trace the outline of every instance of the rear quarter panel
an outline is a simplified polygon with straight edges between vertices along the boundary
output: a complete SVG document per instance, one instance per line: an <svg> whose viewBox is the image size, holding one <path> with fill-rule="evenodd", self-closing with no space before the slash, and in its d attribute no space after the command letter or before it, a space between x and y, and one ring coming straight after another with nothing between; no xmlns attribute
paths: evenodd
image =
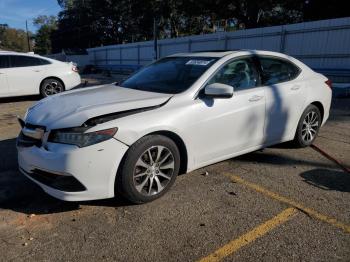
<svg viewBox="0 0 350 262"><path fill-rule="evenodd" d="M329 116L330 107L331 105L332 95L332 91L330 87L324 82L328 79L324 75L314 72L312 72L307 75L305 79L306 87L307 99L304 106L305 111L306 107L312 103L316 102L320 102L322 104L324 112L323 117L322 126L326 122Z"/></svg>
<svg viewBox="0 0 350 262"><path fill-rule="evenodd" d="M51 64L51 65L47 66L47 68L45 78L51 77L55 77L61 79L63 82L66 90L72 89L74 87L80 84L81 80L79 74L73 71L72 69L72 65L67 63L56 61Z"/></svg>

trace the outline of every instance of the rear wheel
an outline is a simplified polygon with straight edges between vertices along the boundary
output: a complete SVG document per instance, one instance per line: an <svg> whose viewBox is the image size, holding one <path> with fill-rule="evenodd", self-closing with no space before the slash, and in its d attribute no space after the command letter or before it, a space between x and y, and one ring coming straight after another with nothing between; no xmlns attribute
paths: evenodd
<svg viewBox="0 0 350 262"><path fill-rule="evenodd" d="M40 93L42 97L45 97L63 92L64 91L64 87L62 82L60 80L53 78L48 78L43 81L40 87Z"/></svg>
<svg viewBox="0 0 350 262"><path fill-rule="evenodd" d="M175 143L169 138L159 135L151 135L142 138L133 145L128 151L117 179L117 187L127 199L134 203L143 203L152 201L164 195L170 188L173 184L179 171L180 163L180 156L179 151Z"/></svg>
<svg viewBox="0 0 350 262"><path fill-rule="evenodd" d="M300 119L298 125L296 133L294 140L294 143L299 147L305 147L311 145L315 139L318 134L320 126L321 126L321 115L320 111L316 106L311 104L306 109Z"/></svg>

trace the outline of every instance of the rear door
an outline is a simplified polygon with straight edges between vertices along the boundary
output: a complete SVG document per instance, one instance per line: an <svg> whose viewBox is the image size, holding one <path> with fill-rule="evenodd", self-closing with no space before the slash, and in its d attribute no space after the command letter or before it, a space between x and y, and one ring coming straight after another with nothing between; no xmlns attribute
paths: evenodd
<svg viewBox="0 0 350 262"><path fill-rule="evenodd" d="M7 55L0 55L0 97L4 97L9 95L9 91L7 79L7 72L9 65L9 59Z"/></svg>
<svg viewBox="0 0 350 262"><path fill-rule="evenodd" d="M303 82L297 78L300 73L300 69L290 61L282 58L270 56L259 56L260 66L261 64L263 86L265 87L266 105L266 115L264 132L265 136L265 144L271 144L280 142L291 138L294 134L295 130L303 109L305 98L303 90L305 87Z"/></svg>
<svg viewBox="0 0 350 262"><path fill-rule="evenodd" d="M47 61L36 57L21 55L10 55L10 67L7 74L9 87L10 92L16 95L22 95L39 94L40 84L44 77L46 69L43 61Z"/></svg>

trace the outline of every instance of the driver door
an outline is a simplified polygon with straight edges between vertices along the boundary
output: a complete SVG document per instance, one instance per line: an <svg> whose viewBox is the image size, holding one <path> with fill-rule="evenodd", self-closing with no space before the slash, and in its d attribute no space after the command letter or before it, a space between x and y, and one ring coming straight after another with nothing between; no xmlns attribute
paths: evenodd
<svg viewBox="0 0 350 262"><path fill-rule="evenodd" d="M192 127L192 132L198 132L198 136L191 138L194 143L194 147L196 150L196 163L201 166L225 159L249 150L262 144L264 140L263 137L265 113L265 101L264 88L260 87L260 78L254 62L251 57L245 57L232 60L226 64L209 80L208 84L219 83L230 85L234 87L234 95L230 98L213 98L202 95L195 101L195 106L193 119L196 119Z"/></svg>

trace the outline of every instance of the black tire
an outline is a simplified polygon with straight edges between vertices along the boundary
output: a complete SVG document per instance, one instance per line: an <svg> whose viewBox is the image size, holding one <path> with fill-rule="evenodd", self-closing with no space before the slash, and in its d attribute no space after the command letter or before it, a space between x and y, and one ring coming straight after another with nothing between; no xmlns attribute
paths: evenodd
<svg viewBox="0 0 350 262"><path fill-rule="evenodd" d="M152 201L164 195L171 187L175 181L179 172L180 164L180 153L174 141L167 137L160 135L149 135L140 139L131 146L127 152L117 175L116 184L116 191L122 194L125 198L134 203L139 204ZM157 159L165 158L164 163L157 162ZM169 162L174 167L167 170L166 166L169 166ZM148 154L148 149L151 154L151 158L146 158ZM147 164L147 167L138 164L141 159L142 164ZM157 170L155 170L157 164L158 166L158 174L156 174ZM171 153L167 159L166 157L167 153ZM165 176L171 179L166 179L162 175L167 175ZM140 177L135 177L135 176L143 175ZM154 161L152 165L148 165Z"/></svg>
<svg viewBox="0 0 350 262"><path fill-rule="evenodd" d="M322 119L322 117L320 111L315 105L311 104L305 109L305 110L302 115L298 123L298 124L294 140L294 145L301 148L309 146L313 143L318 134L321 125Z"/></svg>
<svg viewBox="0 0 350 262"><path fill-rule="evenodd" d="M65 90L62 81L59 80L54 78L47 78L41 83L40 90L40 95L43 97L45 97L63 92Z"/></svg>

